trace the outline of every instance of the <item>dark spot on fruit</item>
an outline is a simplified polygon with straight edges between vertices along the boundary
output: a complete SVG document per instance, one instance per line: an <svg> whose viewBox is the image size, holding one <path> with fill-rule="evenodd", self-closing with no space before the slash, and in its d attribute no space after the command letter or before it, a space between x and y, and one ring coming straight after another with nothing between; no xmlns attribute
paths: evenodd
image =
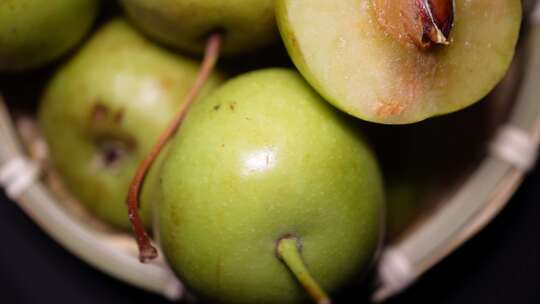
<svg viewBox="0 0 540 304"><path fill-rule="evenodd" d="M121 124L122 120L123 121L125 110L123 109L121 109L115 113L113 118L113 122L117 124Z"/></svg>
<svg viewBox="0 0 540 304"><path fill-rule="evenodd" d="M92 122L99 122L105 120L109 114L109 108L104 104L101 101L97 100L93 106L90 113L90 118Z"/></svg>
<svg viewBox="0 0 540 304"><path fill-rule="evenodd" d="M296 37L293 35L291 35L291 40L290 38L291 44L292 44L294 48L298 48L298 43Z"/></svg>
<svg viewBox="0 0 540 304"><path fill-rule="evenodd" d="M135 149L136 145L135 140L128 138L103 138L98 140L99 151L98 154L98 158L100 166L107 168L113 168L117 166L121 161Z"/></svg>
<svg viewBox="0 0 540 304"><path fill-rule="evenodd" d="M219 105L215 105L213 108L214 111L218 111L220 109L221 105L217 104Z"/></svg>
<svg viewBox="0 0 540 304"><path fill-rule="evenodd" d="M106 167L110 167L115 165L119 160L123 154L121 150L116 148L117 147L106 147L102 152L102 157L103 163Z"/></svg>
<svg viewBox="0 0 540 304"><path fill-rule="evenodd" d="M404 110L404 106L399 103L395 102L392 102L388 103L382 103L377 106L377 115L381 117L385 117L398 116L402 114Z"/></svg>
<svg viewBox="0 0 540 304"><path fill-rule="evenodd" d="M161 87L165 89L165 90L169 90L170 89L174 86L175 82L173 79L169 78L161 78L160 81Z"/></svg>
<svg viewBox="0 0 540 304"><path fill-rule="evenodd" d="M231 111L235 111L236 106L236 102L232 102L229 104L229 108Z"/></svg>

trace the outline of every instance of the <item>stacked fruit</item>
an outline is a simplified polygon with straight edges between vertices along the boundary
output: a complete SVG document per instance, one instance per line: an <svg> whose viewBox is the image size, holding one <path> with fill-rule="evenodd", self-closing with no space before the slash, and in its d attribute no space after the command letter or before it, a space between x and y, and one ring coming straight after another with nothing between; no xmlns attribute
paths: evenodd
<svg viewBox="0 0 540 304"><path fill-rule="evenodd" d="M6 73L25 72L61 58L65 60L44 91L38 113L40 125L48 143L52 162L70 191L98 218L121 230L133 226L143 262L156 256L144 229L153 229L171 266L185 284L201 298L211 302L240 303L297 303L311 296L317 303L329 303L331 295L368 270L384 237L385 203L381 169L361 133L384 134L384 141L399 141L391 127L382 131L355 118L382 124L407 124L463 109L484 97L502 79L512 60L521 22L520 0L334 0L228 0L123 0L117 5L96 0L0 1L0 71ZM415 176L415 166L406 165L397 179L388 183L389 210L398 201L411 205L421 197L428 178ZM269 67L268 48L279 40L280 33L292 61L298 69ZM230 70L249 70L228 80L228 72L213 71L220 54ZM409 150L392 144L393 158L400 157L402 162L414 162ZM101 4L107 11L86 42L81 42L91 29ZM249 71L253 65L247 58L254 58L261 70ZM405 217L393 212L392 224ZM272 58L279 57L281 49L275 46ZM428 162L429 156L420 155L415 160ZM394 209L410 215L407 207ZM403 223L390 227L395 233Z"/></svg>

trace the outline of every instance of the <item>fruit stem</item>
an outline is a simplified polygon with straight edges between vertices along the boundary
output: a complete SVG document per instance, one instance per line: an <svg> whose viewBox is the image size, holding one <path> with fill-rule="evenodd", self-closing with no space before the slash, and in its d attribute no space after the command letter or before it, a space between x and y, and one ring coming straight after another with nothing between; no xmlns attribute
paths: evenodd
<svg viewBox="0 0 540 304"><path fill-rule="evenodd" d="M297 238L292 236L287 236L280 239L277 244L277 252L278 256L287 266L289 268L300 283L312 298L316 304L331 304L331 301L329 297L309 272L301 256L299 243Z"/></svg>
<svg viewBox="0 0 540 304"><path fill-rule="evenodd" d="M165 131L161 133L156 143L150 152L143 160L138 167L129 187L127 200L128 208L128 214L139 250L139 260L144 263L159 256L156 248L152 245L143 225L138 212L141 190L146 176L151 166L157 158L164 147L179 129L195 99L208 79L214 68L219 57L222 41L222 34L216 33L209 36L206 45L204 57L197 78L185 98L180 108Z"/></svg>

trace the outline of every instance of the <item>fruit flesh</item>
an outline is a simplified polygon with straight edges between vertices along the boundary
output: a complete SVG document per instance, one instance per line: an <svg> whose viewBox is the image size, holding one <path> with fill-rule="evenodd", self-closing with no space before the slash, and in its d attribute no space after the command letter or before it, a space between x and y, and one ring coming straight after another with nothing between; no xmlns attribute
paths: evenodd
<svg viewBox="0 0 540 304"><path fill-rule="evenodd" d="M350 119L321 100L295 71L272 69L245 74L227 83L208 97L195 105L171 146L161 175L160 232L164 252L174 270L191 289L211 302L238 303L291 303L305 300L308 296L276 254L277 241L288 234L297 237L302 245L302 255L311 273L326 291L332 292L368 266L377 248L381 235L383 208L382 184L376 163Z"/></svg>
<svg viewBox="0 0 540 304"><path fill-rule="evenodd" d="M296 66L315 89L335 106L352 115L368 121L389 124L403 124L416 122L434 116L459 110L481 99L498 83L505 73L512 59L519 32L521 17L521 0L494 0L456 1L454 25L451 32L449 46L435 46L426 51L421 50L412 44L404 44L385 32L377 21L372 2L367 0L346 0L336 1L314 0L277 0L276 4L278 25L287 48Z"/></svg>
<svg viewBox="0 0 540 304"><path fill-rule="evenodd" d="M223 55L231 55L254 50L268 45L276 41L278 36L274 18L274 9L272 0L153 0L123 0L122 3L134 24L150 36L159 41L191 53L202 53L208 35L216 31L222 31L224 35Z"/></svg>
<svg viewBox="0 0 540 304"><path fill-rule="evenodd" d="M99 4L99 0L2 0L0 4L0 71L18 71L38 67L55 59L67 52L79 42L91 27L97 13Z"/></svg>
<svg viewBox="0 0 540 304"><path fill-rule="evenodd" d="M126 204L128 186L138 164L148 152L177 109L198 73L198 62L176 56L153 45L123 21L115 20L103 27L75 57L56 75L47 89L39 111L40 123L48 142L52 161L70 190L98 217L115 226L125 229L129 227ZM142 217L147 225L150 221L150 209L147 202L152 200L152 190L143 190L143 204ZM155 174L151 170L146 189L156 188ZM220 77L212 77L205 89L205 93L220 82Z"/></svg>

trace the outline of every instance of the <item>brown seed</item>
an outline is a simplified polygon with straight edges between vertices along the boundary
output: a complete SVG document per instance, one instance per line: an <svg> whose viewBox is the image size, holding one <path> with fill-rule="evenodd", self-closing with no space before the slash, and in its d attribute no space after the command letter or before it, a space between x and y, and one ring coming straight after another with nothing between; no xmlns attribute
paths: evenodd
<svg viewBox="0 0 540 304"><path fill-rule="evenodd" d="M372 0L376 14L377 20L387 34L404 43L411 43L422 49L426 49L430 47L434 44L449 44L449 36L453 25L454 17L454 0Z"/></svg>

